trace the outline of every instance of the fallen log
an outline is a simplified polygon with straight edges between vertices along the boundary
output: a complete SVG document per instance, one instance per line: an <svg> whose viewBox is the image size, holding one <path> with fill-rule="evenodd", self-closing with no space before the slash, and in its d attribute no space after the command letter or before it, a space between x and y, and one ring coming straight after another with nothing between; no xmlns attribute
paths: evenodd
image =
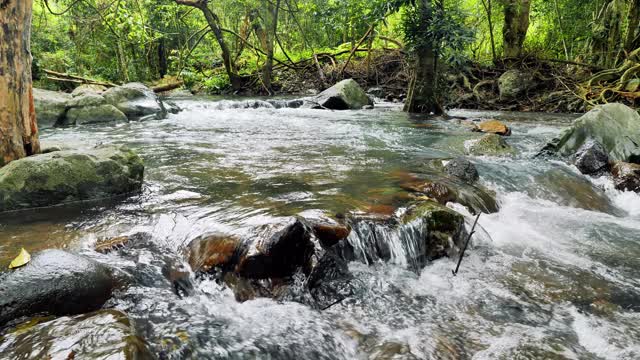
<svg viewBox="0 0 640 360"><path fill-rule="evenodd" d="M48 75L47 78L51 80L57 81L70 82L82 84L88 84L99 85L107 87L114 87L118 85L108 82L104 82L86 78L75 75L64 73L57 72L46 69L42 70Z"/></svg>

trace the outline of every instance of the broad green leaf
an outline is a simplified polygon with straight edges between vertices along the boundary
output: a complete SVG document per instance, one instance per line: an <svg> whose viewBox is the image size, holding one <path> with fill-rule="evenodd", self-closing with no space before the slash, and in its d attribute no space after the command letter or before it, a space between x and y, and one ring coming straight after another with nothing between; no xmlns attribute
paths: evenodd
<svg viewBox="0 0 640 360"><path fill-rule="evenodd" d="M13 269L21 267L27 264L31 261L31 257L29 253L23 248L22 248L18 256L10 263L9 268L9 269Z"/></svg>

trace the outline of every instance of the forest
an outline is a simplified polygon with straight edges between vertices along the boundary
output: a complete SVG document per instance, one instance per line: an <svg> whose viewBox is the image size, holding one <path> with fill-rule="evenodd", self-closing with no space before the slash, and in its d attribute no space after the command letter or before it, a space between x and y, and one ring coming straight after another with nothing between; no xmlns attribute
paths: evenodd
<svg viewBox="0 0 640 360"><path fill-rule="evenodd" d="M568 90L567 101L574 95L589 106L619 100L634 103L637 84L640 9L637 1L512 0L453 0L421 3L414 1L354 1L350 0L294 1L95 1L91 0L65 1L34 1L32 50L34 58L34 77L47 88L69 89L75 84L56 81L55 72L71 74L103 82L122 83L133 81L156 83L183 81L191 91L211 94L224 93L264 94L294 93L314 88L320 90L344 78L353 78L371 86L381 86L398 96L406 92L414 57L424 58L422 47L429 46L439 64L444 90L438 91L445 101L455 104L462 93L481 94L502 69L514 67L532 69L541 89L549 93ZM472 99L463 105L482 107L500 107L479 99ZM458 99L445 99L452 90ZM309 79L302 85L300 79Z"/></svg>
<svg viewBox="0 0 640 360"><path fill-rule="evenodd" d="M469 360L473 359L640 360L640 68L640 0L0 0L0 360L187 360Z"/></svg>

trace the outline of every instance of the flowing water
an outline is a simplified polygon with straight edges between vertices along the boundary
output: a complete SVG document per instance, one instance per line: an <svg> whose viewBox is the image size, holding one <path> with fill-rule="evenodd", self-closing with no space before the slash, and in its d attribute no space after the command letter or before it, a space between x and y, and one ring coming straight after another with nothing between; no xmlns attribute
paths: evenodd
<svg viewBox="0 0 640 360"><path fill-rule="evenodd" d="M479 170L482 184L496 193L500 212L480 217L479 230L457 277L452 276L454 259L438 259L416 273L398 253L391 262L350 263L357 285L355 295L323 312L295 302L260 299L237 303L231 291L211 280L196 281L196 294L180 299L162 280L163 257L181 258L184 247L199 234L215 231L252 237L259 226L305 211L343 213L354 210L385 211L399 206L404 198L399 185L410 172L419 175L429 170L427 164L463 154L465 140L476 138L460 121L431 120L405 115L397 105L383 104L374 110L341 112L282 108L263 102L195 98L176 100L185 111L161 121L136 122L112 127L85 127L45 130L41 135L43 144L83 149L99 144L126 144L143 156L146 167L144 192L122 201L4 214L0 221L0 260L3 265L23 246L33 251L52 247L76 249L140 280L118 293L108 305L128 313L139 333L160 358L274 359L640 359L640 195L616 191L608 178L588 179L566 163L533 158L539 148L569 123L575 116L452 111L452 115L476 118L500 118L514 129L508 141L519 151L513 158L471 157ZM134 246L126 251L102 256L91 250L97 240L138 232L150 232L153 246ZM386 238L392 248L408 236L396 235ZM471 219L472 215L461 205L449 204ZM357 244L357 234L348 239Z"/></svg>

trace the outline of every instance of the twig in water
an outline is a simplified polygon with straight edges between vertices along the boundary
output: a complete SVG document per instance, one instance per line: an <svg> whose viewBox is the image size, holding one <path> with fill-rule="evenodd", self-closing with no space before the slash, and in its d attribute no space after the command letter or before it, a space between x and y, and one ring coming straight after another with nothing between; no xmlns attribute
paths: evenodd
<svg viewBox="0 0 640 360"><path fill-rule="evenodd" d="M463 258L466 250L471 239L471 238L475 232L475 229L481 214L482 213L478 213L471 231L463 248L458 261L456 269L452 272L454 276L456 276L458 272Z"/></svg>

